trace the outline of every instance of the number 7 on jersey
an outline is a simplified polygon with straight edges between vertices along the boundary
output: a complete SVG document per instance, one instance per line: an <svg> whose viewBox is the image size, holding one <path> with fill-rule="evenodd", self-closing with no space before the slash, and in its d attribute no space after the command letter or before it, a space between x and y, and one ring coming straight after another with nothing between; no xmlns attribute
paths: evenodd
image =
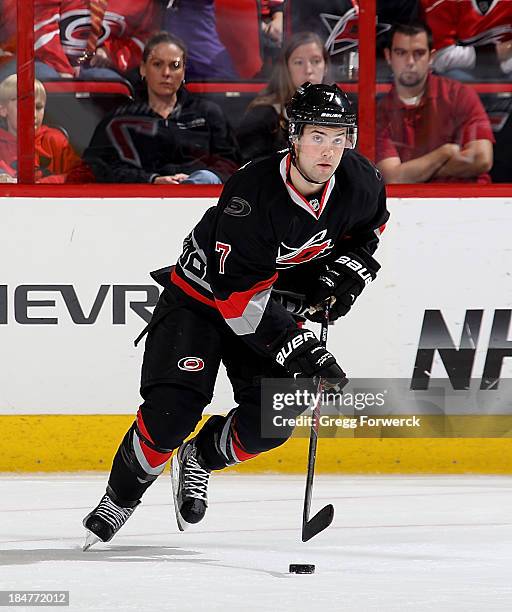
<svg viewBox="0 0 512 612"><path fill-rule="evenodd" d="M215 251L221 253L220 257L219 266L219 273L224 275L225 267L225 261L231 250L231 245L217 241L215 247Z"/></svg>

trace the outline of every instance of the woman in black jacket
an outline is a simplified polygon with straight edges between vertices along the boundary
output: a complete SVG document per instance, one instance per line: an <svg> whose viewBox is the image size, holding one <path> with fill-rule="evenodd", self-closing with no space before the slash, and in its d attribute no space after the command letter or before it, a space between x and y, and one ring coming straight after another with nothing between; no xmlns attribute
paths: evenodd
<svg viewBox="0 0 512 612"><path fill-rule="evenodd" d="M140 73L147 89L147 102L135 103L120 108L114 113L106 117L97 127L90 144L83 156L98 182L152 183L159 184L198 183L223 183L239 166L239 155L237 145L221 109L215 104L192 95L183 87L186 61L186 47L180 39L166 32L160 32L149 39L144 50Z"/></svg>
<svg viewBox="0 0 512 612"><path fill-rule="evenodd" d="M329 66L329 58L319 36L312 32L302 32L292 36L285 45L281 56L274 67L267 87L259 93L249 106L236 133L244 162L267 156L287 147L287 122L285 107L292 97L296 89L306 81L316 84L322 83L326 77Z"/></svg>

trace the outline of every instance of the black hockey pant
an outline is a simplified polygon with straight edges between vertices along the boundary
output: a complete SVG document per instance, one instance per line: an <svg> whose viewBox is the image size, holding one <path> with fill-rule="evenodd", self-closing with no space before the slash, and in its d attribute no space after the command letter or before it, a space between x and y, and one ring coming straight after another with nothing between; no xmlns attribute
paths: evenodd
<svg viewBox="0 0 512 612"><path fill-rule="evenodd" d="M198 434L197 441L201 462L207 469L221 469L281 445L292 432L292 428L280 431L280 438L262 436L260 386L262 378L285 377L286 373L269 358L259 355L229 329L217 311L207 306L194 307L178 288L164 291L156 307L147 337L141 376L141 394L144 400L137 414L137 419L125 436L114 459L109 485L121 500L132 501L137 500L162 471L172 452L193 432L201 418L204 409L211 401L219 366L223 362L233 389L236 405L226 417L212 416Z"/></svg>

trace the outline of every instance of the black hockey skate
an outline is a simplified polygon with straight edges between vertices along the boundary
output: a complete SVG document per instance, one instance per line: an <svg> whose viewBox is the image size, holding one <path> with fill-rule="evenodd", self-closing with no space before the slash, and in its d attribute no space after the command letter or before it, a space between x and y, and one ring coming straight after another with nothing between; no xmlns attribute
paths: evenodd
<svg viewBox="0 0 512 612"><path fill-rule="evenodd" d="M193 439L181 445L171 462L171 477L176 517L179 530L183 531L191 525L199 522L203 519L208 505L207 496L208 481L211 472L200 465L197 455L196 439Z"/></svg>
<svg viewBox="0 0 512 612"><path fill-rule="evenodd" d="M84 552L99 541L106 542L110 541L117 532L125 523L132 514L141 501L134 502L134 505L130 507L122 506L116 503L117 499L110 488L108 487L107 492L102 498L98 506L91 511L83 520L83 524L87 531L85 543L83 547Z"/></svg>

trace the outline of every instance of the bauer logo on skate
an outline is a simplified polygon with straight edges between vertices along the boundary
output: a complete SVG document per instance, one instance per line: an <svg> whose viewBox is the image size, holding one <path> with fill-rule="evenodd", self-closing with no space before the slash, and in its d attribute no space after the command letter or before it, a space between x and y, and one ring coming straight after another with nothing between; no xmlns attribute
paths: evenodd
<svg viewBox="0 0 512 612"><path fill-rule="evenodd" d="M204 362L201 358L195 357L186 357L179 360L178 364L178 368L185 371L195 372L203 370L205 366Z"/></svg>

